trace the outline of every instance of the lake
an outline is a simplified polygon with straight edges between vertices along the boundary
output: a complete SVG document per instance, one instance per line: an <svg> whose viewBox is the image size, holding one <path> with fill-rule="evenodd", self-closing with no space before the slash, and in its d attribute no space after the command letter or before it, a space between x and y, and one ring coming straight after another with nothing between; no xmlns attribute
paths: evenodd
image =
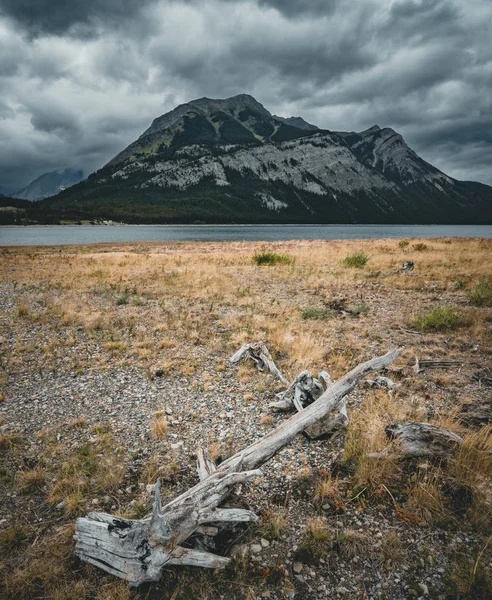
<svg viewBox="0 0 492 600"><path fill-rule="evenodd" d="M360 239L397 238L475 237L492 238L492 225L222 225L137 225L115 226L4 226L0 227L0 246L17 246L87 244L111 242L231 241L281 241L298 239L311 240L337 240Z"/></svg>

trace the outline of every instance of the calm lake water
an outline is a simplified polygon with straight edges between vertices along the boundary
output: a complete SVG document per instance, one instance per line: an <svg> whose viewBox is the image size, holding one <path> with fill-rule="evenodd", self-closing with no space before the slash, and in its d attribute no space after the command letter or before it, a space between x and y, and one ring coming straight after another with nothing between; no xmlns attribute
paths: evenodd
<svg viewBox="0 0 492 600"><path fill-rule="evenodd" d="M397 238L474 237L492 238L492 225L298 225L230 225L224 226L146 225L120 226L0 226L0 246L89 244L107 242L119 242L222 241L276 241L300 239L311 240L317 239L324 240Z"/></svg>

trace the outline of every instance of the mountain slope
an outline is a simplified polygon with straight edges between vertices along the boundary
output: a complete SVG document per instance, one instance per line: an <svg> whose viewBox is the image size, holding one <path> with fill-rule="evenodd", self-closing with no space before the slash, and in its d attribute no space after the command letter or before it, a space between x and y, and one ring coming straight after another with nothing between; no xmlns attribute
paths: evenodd
<svg viewBox="0 0 492 600"><path fill-rule="evenodd" d="M26 200L37 201L53 196L78 183L84 178L83 172L79 170L75 170L67 168L45 173L31 182L25 187L14 194L15 197Z"/></svg>
<svg viewBox="0 0 492 600"><path fill-rule="evenodd" d="M224 100L199 99L182 105L155 120L140 137L85 181L42 203L41 211L56 213L62 218L109 218L131 222L203 222L432 223L467 223L492 222L492 188L478 184L456 181L424 161L408 147L401 136L391 129L374 127L363 132L334 132L317 129L299 117L281 118L272 115L252 97L243 94Z"/></svg>

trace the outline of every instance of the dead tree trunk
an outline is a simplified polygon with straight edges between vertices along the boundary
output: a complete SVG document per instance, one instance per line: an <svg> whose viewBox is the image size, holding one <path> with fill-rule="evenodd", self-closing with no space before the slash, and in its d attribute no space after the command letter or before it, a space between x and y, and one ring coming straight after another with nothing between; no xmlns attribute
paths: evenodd
<svg viewBox="0 0 492 600"><path fill-rule="evenodd" d="M372 359L358 366L331 386L312 404L286 421L259 440L228 459L216 467L207 452L198 451L198 470L201 481L187 491L164 506L161 503L159 479L155 487L155 500L152 514L140 520L129 520L102 513L91 513L86 517L77 519L75 536L76 544L76 553L81 559L125 580L135 586L145 582L158 580L164 567L174 565L188 565L212 568L226 567L230 559L207 552L181 546L193 533L203 530L203 526L228 522L252 521L257 519L256 515L247 509L218 508L235 485L254 479L262 474L258 467L268 460L300 433L333 411L339 411L345 397L366 374L388 366L400 356L402 349L395 349L383 356ZM209 533L214 528L206 528Z"/></svg>
<svg viewBox="0 0 492 600"><path fill-rule="evenodd" d="M391 425L386 428L386 433L387 437L395 442L393 446L389 446L381 452L367 455L374 458L393 456L421 457L425 456L444 457L448 456L462 444L462 438L455 433L445 428L426 423L410 421Z"/></svg>

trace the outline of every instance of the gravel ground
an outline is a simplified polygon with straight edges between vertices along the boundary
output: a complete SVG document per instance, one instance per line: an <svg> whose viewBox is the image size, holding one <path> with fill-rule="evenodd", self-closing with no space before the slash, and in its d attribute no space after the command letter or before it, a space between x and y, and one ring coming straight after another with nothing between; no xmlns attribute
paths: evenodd
<svg viewBox="0 0 492 600"><path fill-rule="evenodd" d="M196 447L214 445L218 461L252 443L289 416L272 412L268 405L282 387L271 374L251 372L243 383L238 376L238 365L227 364L228 353L191 345L179 351L201 366L192 376L158 371L158 361L148 366L119 364L116 360L100 364L103 353L100 342L80 327L74 327L75 341L53 357L30 352L12 366L5 387L5 400L0 403L0 434L17 434L23 439L22 451L4 456L5 472L12 474L37 464L41 454L56 448L52 463L56 464L83 444L96 442L99 427L108 427L113 437L113 452L122 454L127 465L125 479L116 490L101 497L84 498L81 513L92 508L111 512L131 510L138 502L150 506L153 486L140 481L147 464L155 457L176 467L164 490L172 497L196 483ZM281 575L281 584L265 577L255 588L252 598L344 598L349 599L468 598L449 594L449 576L459 555L465 550L471 557L483 550L483 540L467 522L441 525L404 517L396 510L400 497L383 492L379 499L354 489L342 464L343 440L312 442L301 435L264 466L264 477L243 487L234 499L262 516L270 511L285 511L287 526L274 540L259 526L239 535L226 550L232 553L247 552L252 566L263 572L276 568ZM45 502L48 485L32 496L25 495L5 479L0 479L0 530L10 527L21 512L34 509L33 521L66 523L73 519L63 515L62 507ZM0 308L4 367L13 355L17 342L38 344L44 325L33 322L27 327L9 322L19 294L9 283L0 287ZM398 376L403 388L397 401L410 402L417 391L424 399L423 406L427 419L457 403L439 383L407 368ZM459 348L466 367L456 375L453 390L459 389L460 398L484 402L490 400L489 390L468 379L473 372L489 368L488 357L472 341ZM331 535L327 551L316 560L308 560L302 555L307 521L315 516L323 521ZM340 503L316 499L316 487L326 472L338 474ZM373 297L366 293L369 302L381 302L380 318L391 316L393 307L384 303L389 292L373 286ZM152 421L156 412L161 410L168 423L167 437L158 440L152 434ZM360 409L368 389L362 382L349 399L349 414ZM415 337L403 331L391 335L391 344L415 344ZM228 591L221 587L211 598L242 598L234 586ZM168 598L165 582L150 587L150 597ZM93 365L75 371L70 367L77 357Z"/></svg>

